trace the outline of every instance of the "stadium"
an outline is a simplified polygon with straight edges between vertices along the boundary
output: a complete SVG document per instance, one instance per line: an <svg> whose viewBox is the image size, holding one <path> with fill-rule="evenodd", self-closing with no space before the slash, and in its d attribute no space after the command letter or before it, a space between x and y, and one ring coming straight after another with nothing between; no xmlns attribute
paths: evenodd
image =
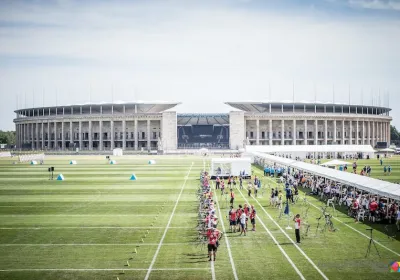
<svg viewBox="0 0 400 280"><path fill-rule="evenodd" d="M376 106L339 104L312 102L225 102L234 109L230 113L208 114L195 113L191 114L177 114L173 109L180 103L166 102L120 102L116 103L83 104L49 107L26 108L16 110L15 124L18 149L45 150L74 150L105 151L120 147L124 150L168 151L180 149L196 149L200 148L237 150L249 145L369 145L379 148L386 148L390 142L390 108Z"/></svg>

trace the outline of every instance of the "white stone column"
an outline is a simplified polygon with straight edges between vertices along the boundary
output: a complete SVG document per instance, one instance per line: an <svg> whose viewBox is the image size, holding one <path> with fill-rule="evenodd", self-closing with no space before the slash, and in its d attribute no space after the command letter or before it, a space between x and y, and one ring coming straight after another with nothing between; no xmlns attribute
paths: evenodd
<svg viewBox="0 0 400 280"><path fill-rule="evenodd" d="M44 123L42 120L41 127L41 139L42 137L41 149L44 150L45 143L44 134Z"/></svg>
<svg viewBox="0 0 400 280"><path fill-rule="evenodd" d="M93 121L89 120L89 125L88 123L89 129L88 137L89 145L89 150L91 151L93 150L93 146L92 131L92 122Z"/></svg>
<svg viewBox="0 0 400 280"><path fill-rule="evenodd" d="M70 137L69 142L70 142L69 147L70 149L74 147L74 143L73 145L74 142L73 135L74 137L73 132L73 124L71 120L70 122L70 126L69 139Z"/></svg>
<svg viewBox="0 0 400 280"><path fill-rule="evenodd" d="M261 144L259 142L259 119L257 119L256 122L256 145L257 145Z"/></svg>
<svg viewBox="0 0 400 280"><path fill-rule="evenodd" d="M83 145L82 134L82 121L79 121L79 150L82 150Z"/></svg>
<svg viewBox="0 0 400 280"><path fill-rule="evenodd" d="M114 121L112 120L110 121L111 135L111 143L110 147L111 145L111 150L115 149L114 148Z"/></svg>
<svg viewBox="0 0 400 280"><path fill-rule="evenodd" d="M281 123L281 145L284 145L284 139L285 141L284 132L284 121L282 118Z"/></svg>
<svg viewBox="0 0 400 280"><path fill-rule="evenodd" d="M29 124L31 125L31 129L30 127L31 133L31 148L33 151L34 147L34 128L33 123Z"/></svg>
<svg viewBox="0 0 400 280"><path fill-rule="evenodd" d="M122 149L125 150L126 148L126 120L123 120L122 123L123 136L122 139L123 143L122 144ZM125 105L124 107L124 114L125 112Z"/></svg>
<svg viewBox="0 0 400 280"><path fill-rule="evenodd" d="M337 125L336 120L337 119L333 120L333 144L336 144L337 140Z"/></svg>
<svg viewBox="0 0 400 280"><path fill-rule="evenodd" d="M99 150L103 150L103 127L102 127L103 125L103 121L101 120L99 120Z"/></svg>
<svg viewBox="0 0 400 280"><path fill-rule="evenodd" d="M297 145L297 132L296 123L296 119L293 119L293 126L292 141L292 145Z"/></svg>
<svg viewBox="0 0 400 280"><path fill-rule="evenodd" d="M50 125L50 121L48 121L47 124L47 149L50 149L51 147L51 139L50 141L51 137Z"/></svg>
<svg viewBox="0 0 400 280"><path fill-rule="evenodd" d="M307 119L305 120L304 121L304 137L305 145L308 145L308 130L307 121L308 123Z"/></svg>
<svg viewBox="0 0 400 280"><path fill-rule="evenodd" d="M387 139L389 140L387 140L390 145L391 137L391 131L390 122L387 123L388 129L388 134Z"/></svg>
<svg viewBox="0 0 400 280"><path fill-rule="evenodd" d="M163 150L173 150L177 149L177 117L176 112L172 111L170 112L162 112L161 130L162 130L161 134L163 143ZM230 136L230 140L234 140L234 142L230 141L231 148L236 149L236 147L243 148L244 132L245 127L244 124L244 112L230 112L230 132L232 137L233 134L233 139Z"/></svg>
<svg viewBox="0 0 400 280"><path fill-rule="evenodd" d="M383 128L383 122L380 122L380 140L383 142L384 141L383 138L384 133Z"/></svg>
<svg viewBox="0 0 400 280"><path fill-rule="evenodd" d="M351 145L353 144L352 140L353 141L352 133L353 131L352 124L352 120L350 120L349 123L349 128L350 132L349 137L349 144Z"/></svg>
<svg viewBox="0 0 400 280"><path fill-rule="evenodd" d="M146 132L147 136L147 150L149 150L150 152L151 148L151 131L150 120L147 120L147 134Z"/></svg>
<svg viewBox="0 0 400 280"><path fill-rule="evenodd" d="M62 146L62 150L65 150L65 138L64 127L64 123L62 120L61 125L61 130L62 138L61 136Z"/></svg>
<svg viewBox="0 0 400 280"><path fill-rule="evenodd" d="M376 122L372 121L372 144L370 144L374 147L376 143L375 142L375 123Z"/></svg>
<svg viewBox="0 0 400 280"><path fill-rule="evenodd" d="M54 122L54 137L55 135L54 140L55 146L54 146L56 150L58 149L57 130L57 122Z"/></svg>
<svg viewBox="0 0 400 280"><path fill-rule="evenodd" d="M365 145L365 141L366 143L365 138L366 136L365 131L365 122L363 119L362 126L362 145Z"/></svg>
<svg viewBox="0 0 400 280"><path fill-rule="evenodd" d="M327 121L325 118L324 123L324 144L327 145L328 143L328 130L327 125Z"/></svg>
<svg viewBox="0 0 400 280"><path fill-rule="evenodd" d="M367 121L367 144L370 145L371 145L371 122L369 121Z"/></svg>
<svg viewBox="0 0 400 280"><path fill-rule="evenodd" d="M343 118L342 120L342 145L346 144L345 143L345 122Z"/></svg>
<svg viewBox="0 0 400 280"><path fill-rule="evenodd" d="M269 122L269 145L272 146L272 119L270 119Z"/></svg>
<svg viewBox="0 0 400 280"><path fill-rule="evenodd" d="M315 120L314 123L314 129L315 133L314 138L314 145L318 145L318 120Z"/></svg>
<svg viewBox="0 0 400 280"><path fill-rule="evenodd" d="M35 132L36 136L35 145L36 150L38 150L40 145L39 146L40 141L39 136L39 122L36 122L35 125Z"/></svg>
<svg viewBox="0 0 400 280"><path fill-rule="evenodd" d="M134 123L134 149L137 150L138 150L138 120L135 116ZM164 135L162 132L162 139L164 139Z"/></svg>
<svg viewBox="0 0 400 280"><path fill-rule="evenodd" d="M357 119L356 122L356 145L359 145L359 124Z"/></svg>

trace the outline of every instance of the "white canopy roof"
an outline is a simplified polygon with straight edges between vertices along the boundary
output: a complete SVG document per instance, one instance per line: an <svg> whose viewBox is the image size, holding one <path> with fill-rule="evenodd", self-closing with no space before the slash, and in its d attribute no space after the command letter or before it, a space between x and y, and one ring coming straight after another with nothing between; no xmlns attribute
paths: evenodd
<svg viewBox="0 0 400 280"><path fill-rule="evenodd" d="M251 158L247 157L242 157L244 158L212 158L211 161L213 163L223 163L240 162L251 162Z"/></svg>
<svg viewBox="0 0 400 280"><path fill-rule="evenodd" d="M336 160L329 161L322 164L320 165L325 166L332 166L343 165L347 165L351 163L348 162L339 160L335 159Z"/></svg>
<svg viewBox="0 0 400 280"><path fill-rule="evenodd" d="M277 153L283 153L306 152L314 152L318 153L331 152L360 153L375 153L374 149L369 145L271 145L273 146L265 145L246 145L246 151L249 152Z"/></svg>
<svg viewBox="0 0 400 280"><path fill-rule="evenodd" d="M287 166L320 176L331 180L363 190L370 193L400 201L400 185L356 174L337 170L324 167L303 162L294 160L261 153L254 152L253 155L267 160L268 161Z"/></svg>

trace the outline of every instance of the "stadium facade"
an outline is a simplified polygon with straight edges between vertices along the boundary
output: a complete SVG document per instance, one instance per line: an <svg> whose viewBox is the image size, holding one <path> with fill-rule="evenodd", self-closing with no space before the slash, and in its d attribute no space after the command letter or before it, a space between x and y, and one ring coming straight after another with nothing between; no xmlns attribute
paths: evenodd
<svg viewBox="0 0 400 280"><path fill-rule="evenodd" d="M86 104L19 109L15 111L16 115L14 122L16 126L17 148L37 150L109 150L120 148L127 150L173 150L181 148L221 148L239 149L247 145L361 145L384 146L390 143L390 108L375 106L306 102L227 102L226 104L238 110L223 114L179 114L171 110L180 103L156 102L149 103L141 102L121 102L117 103Z"/></svg>

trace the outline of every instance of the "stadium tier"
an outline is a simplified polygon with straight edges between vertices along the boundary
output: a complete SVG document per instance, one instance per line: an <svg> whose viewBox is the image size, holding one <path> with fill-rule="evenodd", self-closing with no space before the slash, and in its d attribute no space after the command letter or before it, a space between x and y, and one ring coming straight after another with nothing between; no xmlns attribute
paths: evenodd
<svg viewBox="0 0 400 280"><path fill-rule="evenodd" d="M386 147L390 140L390 108L375 106L306 102L229 102L225 103L238 110L223 114L179 114L170 110L180 103L156 102L120 102L118 103L86 104L21 109L15 110L16 116L17 148L39 150L111 150L115 148L121 148L125 150L172 150L183 148L239 149L247 145L368 145Z"/></svg>

